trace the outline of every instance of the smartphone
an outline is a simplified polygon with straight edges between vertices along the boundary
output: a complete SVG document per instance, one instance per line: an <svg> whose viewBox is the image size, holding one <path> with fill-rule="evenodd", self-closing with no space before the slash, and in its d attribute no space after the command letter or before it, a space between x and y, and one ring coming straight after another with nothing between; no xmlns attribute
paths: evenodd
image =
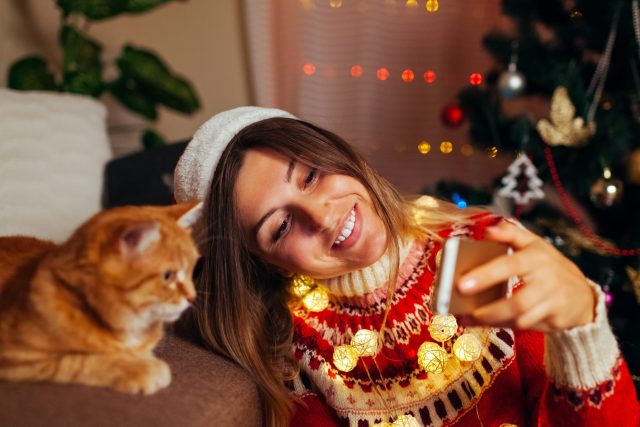
<svg viewBox="0 0 640 427"><path fill-rule="evenodd" d="M436 289L431 301L435 301L435 311L442 315L452 314L461 315L470 313L476 308L497 300L507 295L507 282L493 286L481 292L471 295L464 295L460 293L455 285L459 277L470 270L491 260L496 257L507 254L511 252L507 245L496 242L484 240L463 239L453 237L445 241L439 269L436 275Z"/></svg>

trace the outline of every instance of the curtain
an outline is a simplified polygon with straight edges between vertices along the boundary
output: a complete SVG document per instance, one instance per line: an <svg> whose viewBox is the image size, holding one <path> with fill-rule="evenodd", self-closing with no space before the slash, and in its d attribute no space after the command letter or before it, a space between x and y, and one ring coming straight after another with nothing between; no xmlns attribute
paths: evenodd
<svg viewBox="0 0 640 427"><path fill-rule="evenodd" d="M475 185L488 183L498 175L504 175L509 158L500 157L492 158L477 149L470 154L466 125L446 126L441 117L443 109L455 102L457 92L469 84L472 73L484 74L491 66L491 58L482 48L481 37L500 22L500 0L473 2L458 0L428 0L429 5L439 4L437 12L428 12L425 0L245 0L243 4L253 97L256 105L278 107L289 111L301 118L334 131L356 146L382 174L406 193L417 193L433 186L439 180L456 180ZM440 152L440 144L445 141L451 142L452 151L447 154ZM429 153L422 154L418 148L426 149L425 141L430 148Z"/></svg>

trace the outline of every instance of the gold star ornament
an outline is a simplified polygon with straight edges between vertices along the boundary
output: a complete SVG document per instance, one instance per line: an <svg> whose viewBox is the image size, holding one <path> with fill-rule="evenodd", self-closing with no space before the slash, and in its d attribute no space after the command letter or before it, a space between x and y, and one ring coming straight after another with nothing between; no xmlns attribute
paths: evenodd
<svg viewBox="0 0 640 427"><path fill-rule="evenodd" d="M558 86L555 90L551 100L550 117L550 121L546 119L541 119L537 124L537 129L542 139L548 144L552 146L564 145L566 146L577 147L585 145L588 139L595 134L596 126L593 121L586 123L582 117L575 117L576 110L570 99L566 88L562 86Z"/></svg>

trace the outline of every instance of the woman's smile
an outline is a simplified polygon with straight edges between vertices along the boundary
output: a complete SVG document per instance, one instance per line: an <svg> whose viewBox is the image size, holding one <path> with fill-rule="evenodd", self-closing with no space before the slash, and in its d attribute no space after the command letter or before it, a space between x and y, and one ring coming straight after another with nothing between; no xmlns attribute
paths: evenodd
<svg viewBox="0 0 640 427"><path fill-rule="evenodd" d="M345 250L353 246L358 240L361 228L360 226L361 222L357 214L356 205L350 211L347 218L343 222L339 233L336 238L332 247L333 250Z"/></svg>

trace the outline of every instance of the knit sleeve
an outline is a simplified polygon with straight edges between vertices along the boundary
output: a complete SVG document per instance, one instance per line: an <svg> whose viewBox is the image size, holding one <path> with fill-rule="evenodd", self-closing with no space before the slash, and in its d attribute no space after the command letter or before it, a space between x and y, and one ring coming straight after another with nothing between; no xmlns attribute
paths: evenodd
<svg viewBox="0 0 640 427"><path fill-rule="evenodd" d="M640 412L634 386L626 364L622 358L607 319L603 293L597 284L589 283L598 296L595 322L583 326L544 335L532 332L520 332L516 334L516 348L518 364L532 419L532 425L547 426L591 426L614 425L618 427L638 427Z"/></svg>

